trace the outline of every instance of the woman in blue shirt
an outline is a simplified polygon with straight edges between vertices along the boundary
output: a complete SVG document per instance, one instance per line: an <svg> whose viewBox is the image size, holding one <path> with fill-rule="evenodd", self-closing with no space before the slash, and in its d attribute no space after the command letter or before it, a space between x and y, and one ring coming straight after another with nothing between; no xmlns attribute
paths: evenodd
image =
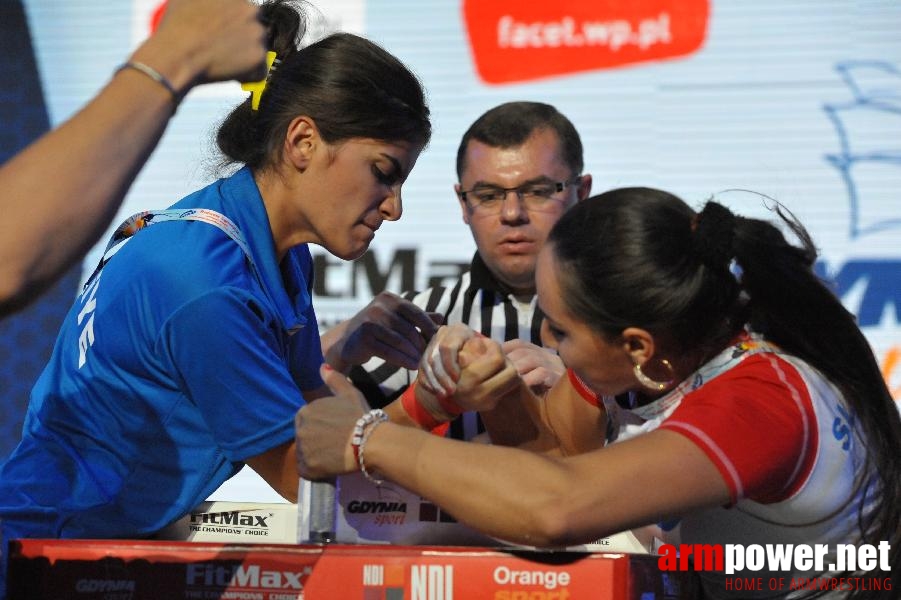
<svg viewBox="0 0 901 600"><path fill-rule="evenodd" d="M135 537L149 535L188 512L247 463L288 500L295 500L298 478L294 463L293 417L299 405L326 394L318 370L323 360L311 297L312 264L308 244L317 244L344 260L361 256L382 223L401 218L401 187L431 135L428 107L419 81L401 62L376 44L351 34L334 34L299 50L302 17L286 2L272 2L260 8L275 58L263 92L254 94L229 114L216 139L228 165L242 165L234 174L184 198L167 211L141 214L119 230L100 268L89 280L64 322L50 361L32 391L21 442L0 470L0 513L4 540L23 537Z"/></svg>

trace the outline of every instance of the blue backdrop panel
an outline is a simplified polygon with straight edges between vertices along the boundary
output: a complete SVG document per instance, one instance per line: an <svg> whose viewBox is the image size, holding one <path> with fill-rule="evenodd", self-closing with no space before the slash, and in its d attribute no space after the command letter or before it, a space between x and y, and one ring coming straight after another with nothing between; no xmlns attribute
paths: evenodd
<svg viewBox="0 0 901 600"><path fill-rule="evenodd" d="M63 316L73 300L80 275L80 265L69 273L38 301L23 311L0 321L0 457L6 456L18 440L25 406L31 386L49 355ZM38 73L28 26L21 2L17 0L3 0L0 4L0 80L5 84L0 90L0 163L4 162L49 128L49 120Z"/></svg>

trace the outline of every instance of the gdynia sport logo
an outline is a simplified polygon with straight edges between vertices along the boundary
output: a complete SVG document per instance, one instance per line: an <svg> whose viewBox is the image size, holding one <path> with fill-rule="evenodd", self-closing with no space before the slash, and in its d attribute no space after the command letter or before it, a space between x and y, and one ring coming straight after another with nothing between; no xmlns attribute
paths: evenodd
<svg viewBox="0 0 901 600"><path fill-rule="evenodd" d="M658 567L663 571L719 572L723 575L724 588L731 591L752 590L874 590L892 590L891 568L889 560L890 545L886 540L876 544L838 544L832 547L826 544L724 544L664 544L659 548Z"/></svg>

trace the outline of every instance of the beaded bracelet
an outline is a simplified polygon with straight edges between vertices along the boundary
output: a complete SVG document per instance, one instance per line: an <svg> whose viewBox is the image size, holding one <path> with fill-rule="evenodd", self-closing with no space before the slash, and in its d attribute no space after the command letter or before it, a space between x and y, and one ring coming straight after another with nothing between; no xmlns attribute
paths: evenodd
<svg viewBox="0 0 901 600"><path fill-rule="evenodd" d="M175 107L179 106L182 97L169 80L155 69L139 61L128 61L116 68L115 73L119 72L126 69L133 69L149 77L164 87L170 94Z"/></svg>
<svg viewBox="0 0 901 600"><path fill-rule="evenodd" d="M354 427L352 441L352 445L356 461L360 470L366 478L375 485L382 485L384 481L375 477L366 469L364 455L365 445L372 433L379 424L388 421L388 415L381 409L373 409L366 413L358 419Z"/></svg>

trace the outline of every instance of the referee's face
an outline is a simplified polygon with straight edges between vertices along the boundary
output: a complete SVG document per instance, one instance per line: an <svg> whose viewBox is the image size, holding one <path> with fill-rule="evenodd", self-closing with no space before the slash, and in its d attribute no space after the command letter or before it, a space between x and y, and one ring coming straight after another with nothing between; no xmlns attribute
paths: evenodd
<svg viewBox="0 0 901 600"><path fill-rule="evenodd" d="M564 212L590 189L590 176L586 176L579 184L565 187L539 206L527 195L537 186L569 181L576 175L563 161L560 142L555 132L549 129L538 129L520 146L502 148L489 146L476 140L470 141L466 149L465 168L456 189L461 206L464 221L469 225L481 257L494 276L522 297L535 294L535 270L538 253L555 223ZM500 200L481 203L480 198L486 199L500 196Z"/></svg>

